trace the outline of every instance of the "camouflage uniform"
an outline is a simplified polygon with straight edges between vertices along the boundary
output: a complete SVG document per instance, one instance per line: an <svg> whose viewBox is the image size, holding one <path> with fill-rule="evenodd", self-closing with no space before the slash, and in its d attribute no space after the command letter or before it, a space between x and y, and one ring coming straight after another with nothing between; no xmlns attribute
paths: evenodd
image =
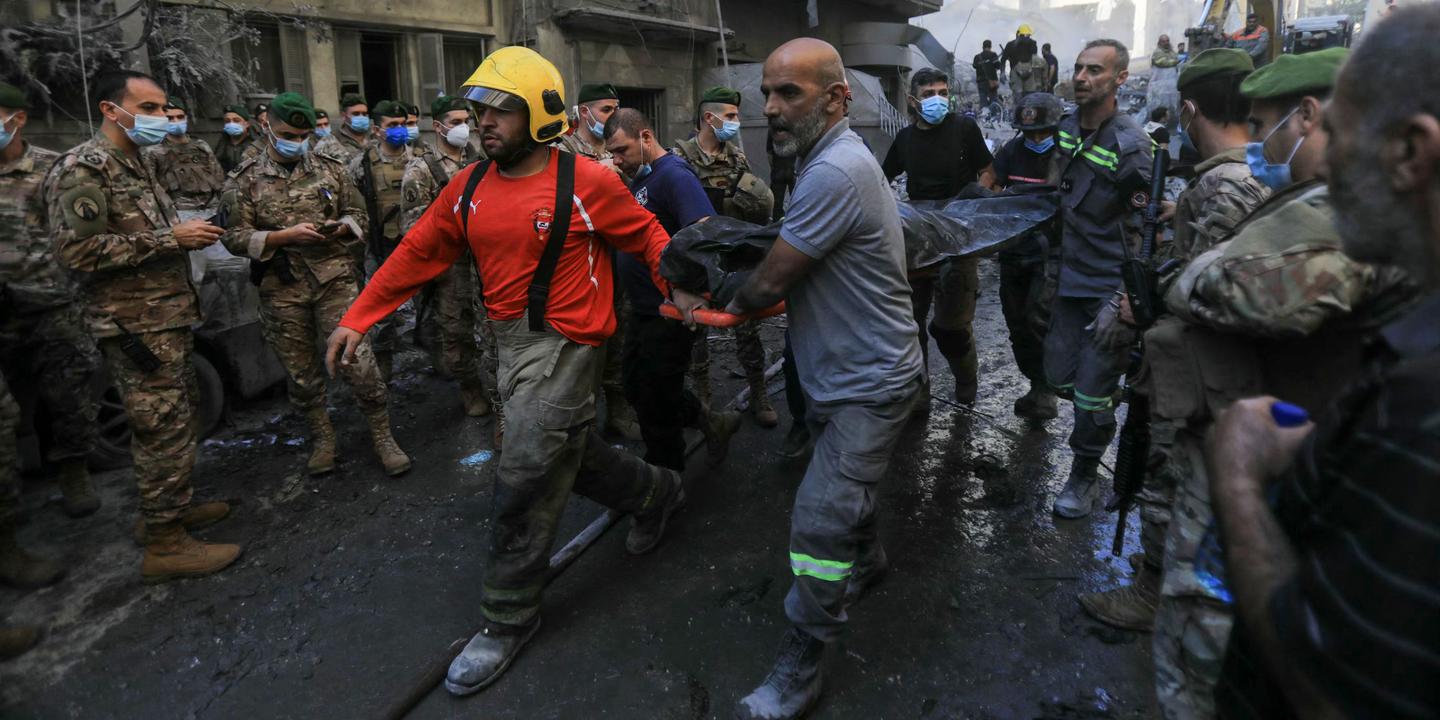
<svg viewBox="0 0 1440 720"><path fill-rule="evenodd" d="M1153 374L1152 410L1167 421L1157 427L1157 440L1169 451L1160 471L1176 489L1165 545L1165 567L1153 641L1159 704L1165 718L1210 718L1215 714L1212 692L1219 675L1231 627L1232 611L1197 578L1194 565L1197 548L1213 518L1203 457L1203 434L1216 414L1235 399L1265 393L1296 403L1315 414L1328 406L1331 396L1362 371L1363 337L1402 310L1416 291L1400 269L1360 264L1344 256L1324 182L1314 181L1293 186L1271 197L1225 241L1197 255L1166 294L1166 307L1181 321L1156 327L1146 334L1147 355L1168 372Z"/></svg>
<svg viewBox="0 0 1440 720"><path fill-rule="evenodd" d="M224 173L232 172L247 157L247 152L258 146L263 145L253 129L248 131L240 143L231 142L230 136L222 134L214 149L216 159Z"/></svg>
<svg viewBox="0 0 1440 720"><path fill-rule="evenodd" d="M439 329L438 335L440 363L444 370L462 383L487 381L492 409L499 413L502 409L496 383L497 363L496 345L479 294L477 268L468 248L451 268L432 283L430 290L434 297L433 309ZM406 233L417 222L448 180L477 158L471 153L465 153L463 162L457 162L443 152L429 152L426 156L413 158L406 168L402 183L402 228ZM485 345L482 353L476 342L476 329L481 330ZM439 168L431 168L431 160L438 164Z"/></svg>
<svg viewBox="0 0 1440 720"><path fill-rule="evenodd" d="M191 326L200 320L198 296L191 279L188 256L171 235L171 227L178 222L173 204L140 160L130 158L100 133L64 154L47 179L48 214L58 260L79 278L87 323L122 394L132 431L132 451L144 518L150 526L177 521L191 499L191 477L196 451L195 407L200 399L192 362L193 340ZM137 361L145 362L146 349L158 366L148 373Z"/></svg>
<svg viewBox="0 0 1440 720"><path fill-rule="evenodd" d="M371 146L368 136L364 136L358 141L342 128L336 128L329 136L321 140L314 148L315 152L327 155L338 160L348 166L353 159Z"/></svg>
<svg viewBox="0 0 1440 720"><path fill-rule="evenodd" d="M25 152L14 162L0 167L0 359L11 378L38 388L50 418L52 442L47 458L56 464L69 459L84 460L94 448L96 410L89 383L100 364L99 355L75 303L75 286L54 260L42 184L59 155L26 143Z"/></svg>
<svg viewBox="0 0 1440 720"><path fill-rule="evenodd" d="M14 521L14 517L19 507L20 487L17 433L21 417L19 408L9 389L3 373L0 373L0 525L5 525Z"/></svg>
<svg viewBox="0 0 1440 720"><path fill-rule="evenodd" d="M602 146L598 151L588 141L581 137L578 129L562 136L552 144L560 149L588 157L597 161L612 160L612 154Z"/></svg>
<svg viewBox="0 0 1440 720"><path fill-rule="evenodd" d="M371 218L370 225L365 226L369 255L367 264L376 269L399 243L403 236L401 212L403 196L402 192L404 172L414 155L408 145L403 147L399 155L390 158L383 155L377 142L350 156L347 169L350 179L359 192L356 201L367 207L366 198L372 193L379 219ZM393 355L400 347L399 317L394 314L375 324L369 335L372 339L372 348L382 369L382 373L388 376ZM366 168L367 162L375 187L371 188L366 181ZM380 237L373 237L376 227L381 228ZM327 140L337 137L338 133L333 133ZM354 143L347 138L343 143Z"/></svg>
<svg viewBox="0 0 1440 720"><path fill-rule="evenodd" d="M696 138L679 141L671 151L685 159L696 173L711 200L711 204L720 214L761 225L768 224L774 201L773 195L764 182L751 173L747 157L736 143L726 142L720 155L712 156L702 150ZM766 355L755 321L735 327L737 358L745 372L753 395L765 390L764 376ZM711 401L710 353L708 340L694 343L690 372L696 395L708 408Z"/></svg>
<svg viewBox="0 0 1440 720"><path fill-rule="evenodd" d="M210 210L216 205L225 180L225 174L208 143L198 138L189 137L184 143L169 139L162 143L143 149L141 154L150 165L153 175L171 197L177 210L187 211Z"/></svg>
<svg viewBox="0 0 1440 720"><path fill-rule="evenodd" d="M270 263L259 286L261 325L266 339L287 370L289 399L302 414L325 406L326 384L316 340L332 332L351 303L358 297L365 209L343 166L332 157L307 153L287 172L267 152L241 165L225 186L230 223L222 241L233 254ZM340 366L340 373L351 387L359 407L368 415L385 408L387 394L368 342L363 340L355 363ZM318 225L337 221L350 226L353 234L336 240L266 249L267 234L307 221Z"/></svg>

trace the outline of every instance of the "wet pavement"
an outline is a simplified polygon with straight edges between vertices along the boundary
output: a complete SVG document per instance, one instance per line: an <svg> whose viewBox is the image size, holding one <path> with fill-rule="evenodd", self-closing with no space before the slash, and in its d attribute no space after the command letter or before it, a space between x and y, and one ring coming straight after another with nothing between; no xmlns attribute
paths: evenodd
<svg viewBox="0 0 1440 720"><path fill-rule="evenodd" d="M204 445L196 471L197 498L235 501L234 516L198 536L246 545L238 564L217 576L147 588L138 581L139 550L129 536L137 502L128 470L101 475L104 509L76 522L62 515L53 485L31 479L25 498L30 518L21 538L35 551L71 561L70 575L55 587L24 594L0 589L8 621L46 623L51 635L32 653L0 666L0 718L377 718L450 643L473 632L494 477L490 419L464 419L452 384L425 372L426 357L412 353L392 384L398 440L416 460L414 471L399 480L383 476L348 392L334 393L343 461L334 476L316 479L304 476L303 423L289 414L281 394L233 410L228 427ZM1069 407L1044 429L1032 429L1009 409L1027 387L1013 365L998 302L996 266L986 262L976 326L981 350L981 397L973 413L953 407L951 376L933 347L931 412L908 429L881 490L881 535L894 568L886 580L850 610L851 630L831 668L817 718L1134 718L1154 716L1148 636L1107 629L1083 617L1073 595L1126 581L1129 566L1109 553L1114 516L1058 522L1049 509L1068 468ZM409 716L416 718L729 718L733 704L764 677L786 624L781 604L790 581L786 558L789 509L803 468L780 462L785 419L770 431L746 423L723 466L708 473L698 452L687 474L690 500L655 554L635 559L623 551L624 520L546 591L542 629L499 684L471 698L453 699L438 688ZM727 338L714 355L718 399L740 390ZM576 498L567 513L562 542L600 513L599 507ZM784 320L776 317L763 331L774 358ZM782 381L770 386L783 417Z"/></svg>

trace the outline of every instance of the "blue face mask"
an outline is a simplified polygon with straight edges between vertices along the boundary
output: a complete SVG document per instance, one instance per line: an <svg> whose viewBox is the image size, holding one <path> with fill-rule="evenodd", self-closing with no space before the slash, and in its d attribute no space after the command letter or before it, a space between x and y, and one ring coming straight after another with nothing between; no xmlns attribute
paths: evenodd
<svg viewBox="0 0 1440 720"><path fill-rule="evenodd" d="M640 181L651 174L653 167L646 157L644 146L642 144L642 164L636 170L631 179L632 184Z"/></svg>
<svg viewBox="0 0 1440 720"><path fill-rule="evenodd" d="M386 142L395 147L400 147L406 144L409 140L409 132L402 126L388 128L384 134Z"/></svg>
<svg viewBox="0 0 1440 720"><path fill-rule="evenodd" d="M332 131L329 127L315 129L314 134L317 137L323 139L330 136Z"/></svg>
<svg viewBox="0 0 1440 720"><path fill-rule="evenodd" d="M297 159L308 153L308 140L297 141L287 140L274 135L273 130L271 133L272 143L278 154L287 159Z"/></svg>
<svg viewBox="0 0 1440 720"><path fill-rule="evenodd" d="M735 138L740 130L741 124L737 121L722 120L721 126L717 128L713 128L716 139L721 142L727 142Z"/></svg>
<svg viewBox="0 0 1440 720"><path fill-rule="evenodd" d="M245 128L241 123L235 122L230 123L224 123L223 130L226 135L233 137L239 137L245 132Z"/></svg>
<svg viewBox="0 0 1440 720"><path fill-rule="evenodd" d="M167 123L167 133L174 136L180 136L186 134L188 130L188 121L180 121L180 122Z"/></svg>
<svg viewBox="0 0 1440 720"><path fill-rule="evenodd" d="M167 134L168 121L162 116L143 115L137 116L130 113L118 105L113 106L133 119L133 127L125 130L128 137L138 146L149 146L157 144L163 141Z"/></svg>
<svg viewBox="0 0 1440 720"><path fill-rule="evenodd" d="M1271 163L1266 159L1264 149L1269 140L1278 130L1287 125L1290 119L1299 109L1299 106L1289 112L1260 142L1246 143L1246 162L1255 178L1273 190L1279 190L1291 184L1292 178L1290 163L1306 138L1303 136L1297 140L1285 161L1281 163Z"/></svg>
<svg viewBox="0 0 1440 720"><path fill-rule="evenodd" d="M349 119L349 125L352 130L358 133L363 133L368 131L372 125L369 116L354 116Z"/></svg>
<svg viewBox="0 0 1440 720"><path fill-rule="evenodd" d="M407 141L412 143L419 138L420 131L418 126L406 126Z"/></svg>
<svg viewBox="0 0 1440 720"><path fill-rule="evenodd" d="M599 138L603 138L604 128L604 124L595 120L592 111L586 106L581 106L585 108L586 112L590 114L590 120L586 123L589 130L594 137Z"/></svg>
<svg viewBox="0 0 1440 720"><path fill-rule="evenodd" d="M5 127L14 116L0 120L0 150L4 150L14 140L14 133L10 131Z"/></svg>
<svg viewBox="0 0 1440 720"><path fill-rule="evenodd" d="M1029 150L1037 154L1044 154L1051 151L1054 147L1056 142L1054 136L1051 136L1042 141L1036 142L1027 138L1024 142L1024 146Z"/></svg>
<svg viewBox="0 0 1440 720"><path fill-rule="evenodd" d="M923 99L919 104L919 114L924 121L932 125L940 124L950 111L949 98L936 95Z"/></svg>

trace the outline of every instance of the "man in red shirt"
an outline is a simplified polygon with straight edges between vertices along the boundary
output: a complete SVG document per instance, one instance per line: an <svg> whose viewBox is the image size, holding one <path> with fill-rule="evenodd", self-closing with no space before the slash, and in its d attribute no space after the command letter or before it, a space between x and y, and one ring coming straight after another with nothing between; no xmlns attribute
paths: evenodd
<svg viewBox="0 0 1440 720"><path fill-rule="evenodd" d="M476 692L497 680L538 627L540 602L558 519L572 490L614 509L636 515L626 548L637 555L658 545L669 515L685 501L679 473L651 465L604 442L593 428L601 345L615 330L610 246L643 259L658 287L669 290L658 274L659 257L670 238L653 215L638 204L615 172L589 159L547 147L566 127L563 80L552 64L527 47L506 47L487 57L464 87L489 161L470 165L453 178L380 269L330 337L326 365L349 362L366 331L454 263L467 245L477 265L499 354L498 381L508 425L495 500L496 514L481 593L482 627L450 667L445 687L458 696Z"/></svg>

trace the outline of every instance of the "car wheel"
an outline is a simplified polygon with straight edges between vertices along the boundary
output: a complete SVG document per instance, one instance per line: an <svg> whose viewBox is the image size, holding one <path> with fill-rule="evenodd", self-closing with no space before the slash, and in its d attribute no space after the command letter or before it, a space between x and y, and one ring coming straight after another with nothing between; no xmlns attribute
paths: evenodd
<svg viewBox="0 0 1440 720"><path fill-rule="evenodd" d="M197 425L201 439L208 437L217 430L223 418L226 405L225 388L221 377L213 364L202 355L197 353L192 357L198 383L200 399L197 411Z"/></svg>

